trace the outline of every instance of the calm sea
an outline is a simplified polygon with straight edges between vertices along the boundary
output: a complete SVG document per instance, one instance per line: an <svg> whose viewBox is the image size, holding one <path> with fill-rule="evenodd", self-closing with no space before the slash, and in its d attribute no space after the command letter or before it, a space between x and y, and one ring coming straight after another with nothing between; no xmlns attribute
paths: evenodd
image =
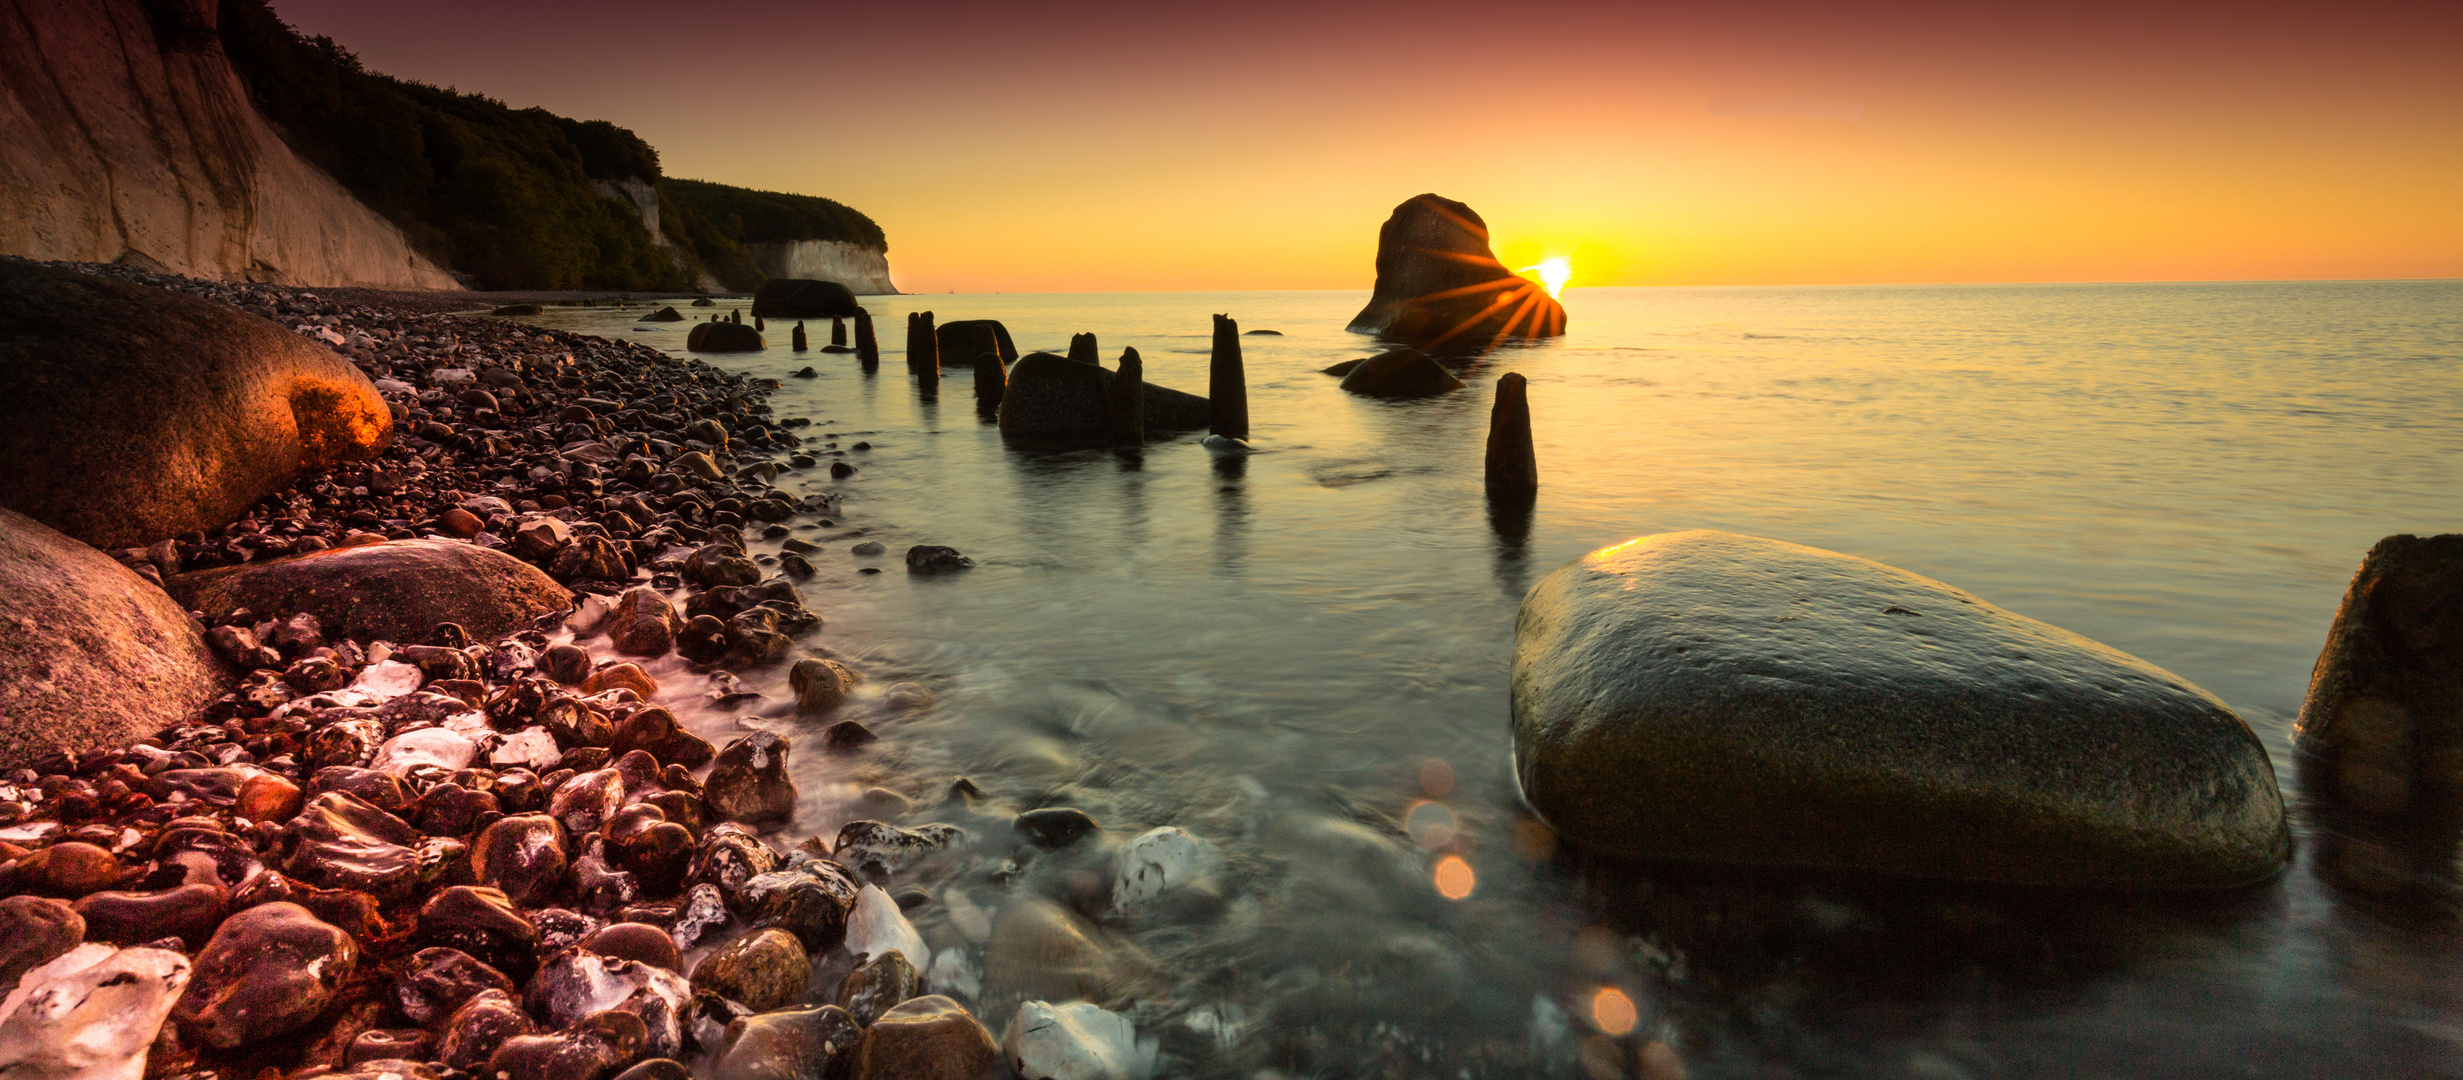
<svg viewBox="0 0 2463 1080"><path fill-rule="evenodd" d="M1685 869L1580 866L1526 831L1508 764L1506 680L1516 607L1529 584L1577 554L1651 532L1705 526L1810 544L1900 565L2143 657L2205 687L2242 712L2294 787L2287 733L2330 617L2359 556L2384 534L2463 531L2463 282L1569 290L1569 337L1488 357L1450 397L1401 404L1346 396L1318 368L1375 350L1343 329L1364 292L867 297L887 353L876 375L844 356L789 352L779 323L766 353L706 358L728 369L784 378L777 415L810 417L809 445L871 443L843 482L811 470L781 485L844 495L834 527L795 523L826 550L804 595L830 622L816 639L874 680L927 683L939 704L903 717L856 705L884 741L852 759L799 746L800 832L833 832L863 785L884 784L931 804L962 773L1000 802L1085 808L1117 835L1177 824L1224 849L1226 903L1199 920L1111 933L1138 1019L1186 1074L1224 1077L1609 1075L1640 1036L1664 1039L1698 1076L2463 1076L2463 938L2443 907L2367 899L2318 870L2318 829L2302 814L2303 861L2274 886L2218 902L1978 893L1855 882L1771 882ZM1152 382L1205 393L1210 312L1282 335L1243 338L1257 451L1220 461L1187 436L1133 454L1012 450L975 411L963 372L924 399L899 355L905 312L1003 320L1023 350L1063 350L1072 332L1097 332L1106 362L1134 345ZM1528 523L1491 519L1479 475L1492 381L1505 370L1528 375L1543 488ZM947 890L997 908L1000 839L915 913L926 935L981 965L983 949L948 916ZM684 326L636 333L629 314L554 308L538 322L681 349ZM894 555L918 542L955 545L979 564L963 576L909 578ZM1602 986L1637 1002L1636 1033L1615 1046L1594 1038ZM757 706L696 721L714 733L745 722L810 735L818 726ZM1430 867L1458 852L1477 875L1468 898L1439 896ZM859 538L887 543L888 560L849 556Z"/></svg>

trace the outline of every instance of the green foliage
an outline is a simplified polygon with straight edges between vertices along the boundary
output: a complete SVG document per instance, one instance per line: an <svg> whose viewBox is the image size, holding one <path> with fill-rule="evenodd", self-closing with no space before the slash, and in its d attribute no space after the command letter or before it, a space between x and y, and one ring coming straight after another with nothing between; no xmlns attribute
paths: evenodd
<svg viewBox="0 0 2463 1080"><path fill-rule="evenodd" d="M400 227L422 252L494 289L688 289L700 270L657 243L630 204L606 196L593 181L637 180L659 185L664 230L731 288L752 289L762 279L740 245L770 239L846 239L884 247L879 228L868 217L828 199L750 191L699 182L662 180L657 152L631 131L605 121L575 121L537 108L515 110L493 99L372 73L330 37L305 38L277 16L266 0L223 0L219 24L223 45L260 110L302 154Z"/></svg>

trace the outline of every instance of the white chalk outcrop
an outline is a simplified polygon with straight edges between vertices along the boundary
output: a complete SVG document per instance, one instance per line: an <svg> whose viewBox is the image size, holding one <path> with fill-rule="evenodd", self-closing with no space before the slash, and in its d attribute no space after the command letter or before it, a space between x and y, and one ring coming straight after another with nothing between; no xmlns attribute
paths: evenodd
<svg viewBox="0 0 2463 1080"><path fill-rule="evenodd" d="M824 280L842 284L858 295L896 295L898 291L891 282L885 252L844 241L808 240L745 243L744 250L766 277Z"/></svg>
<svg viewBox="0 0 2463 1080"><path fill-rule="evenodd" d="M137 0L0 0L0 253L43 259L133 263L192 276L296 285L455 288L450 274L413 250L400 230L353 197L341 184L294 153L256 110L215 36L216 0L155 0L150 6Z"/></svg>

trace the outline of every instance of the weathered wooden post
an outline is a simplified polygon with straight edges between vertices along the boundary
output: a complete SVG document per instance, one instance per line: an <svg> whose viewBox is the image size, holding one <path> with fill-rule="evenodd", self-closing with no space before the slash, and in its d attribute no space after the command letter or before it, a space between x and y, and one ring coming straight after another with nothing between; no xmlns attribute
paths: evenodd
<svg viewBox="0 0 2463 1080"><path fill-rule="evenodd" d="M879 359L879 351L872 321L867 310L859 308L856 317L856 356L867 371L873 370Z"/></svg>
<svg viewBox="0 0 2463 1080"><path fill-rule="evenodd" d="M847 345L847 334L844 317L833 317L830 344L843 347ZM859 320L865 318L859 315Z"/></svg>
<svg viewBox="0 0 2463 1080"><path fill-rule="evenodd" d="M1246 441L1249 433L1249 420L1239 332L1236 322L1229 315L1215 315L1209 389L1209 433Z"/></svg>
<svg viewBox="0 0 2463 1080"><path fill-rule="evenodd" d="M925 311L914 314L907 358L910 370L919 373L929 371L937 382L939 371L938 338L933 312Z"/></svg>
<svg viewBox="0 0 2463 1080"><path fill-rule="evenodd" d="M1112 440L1115 446L1142 447L1144 427L1144 401L1141 357L1134 348L1124 348L1106 402Z"/></svg>
<svg viewBox="0 0 2463 1080"><path fill-rule="evenodd" d="M1528 497L1536 493L1538 481L1527 393L1527 379L1518 373L1508 372L1498 377L1486 449L1485 480L1488 491L1497 496Z"/></svg>
<svg viewBox="0 0 2463 1080"><path fill-rule="evenodd" d="M997 351L989 351L979 354L974 363L974 389L979 411L989 414L997 410L1005 393L1006 379L1005 368Z"/></svg>
<svg viewBox="0 0 2463 1080"><path fill-rule="evenodd" d="M1099 353L1096 335L1090 332L1073 335L1067 354L1069 360L1100 366Z"/></svg>
<svg viewBox="0 0 2463 1080"><path fill-rule="evenodd" d="M793 350L799 352L806 351L809 346L807 332L804 322L800 320L794 326L791 337Z"/></svg>

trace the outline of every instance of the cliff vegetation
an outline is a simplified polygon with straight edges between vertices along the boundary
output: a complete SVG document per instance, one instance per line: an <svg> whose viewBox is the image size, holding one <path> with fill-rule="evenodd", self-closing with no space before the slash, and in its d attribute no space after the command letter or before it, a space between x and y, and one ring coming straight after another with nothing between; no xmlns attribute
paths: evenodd
<svg viewBox="0 0 2463 1080"><path fill-rule="evenodd" d="M763 278L742 245L776 239L842 239L885 250L881 228L862 213L830 200L663 178L657 151L633 132L606 121L576 121L538 108L515 109L493 99L368 71L353 53L326 36L306 37L280 19L266 0L223 0L219 23L222 44L258 107L302 156L329 172L367 204L403 229L418 250L488 289L685 289L708 274L730 289L752 290ZM608 196L605 183L650 183L658 189L658 237L633 203Z"/></svg>

